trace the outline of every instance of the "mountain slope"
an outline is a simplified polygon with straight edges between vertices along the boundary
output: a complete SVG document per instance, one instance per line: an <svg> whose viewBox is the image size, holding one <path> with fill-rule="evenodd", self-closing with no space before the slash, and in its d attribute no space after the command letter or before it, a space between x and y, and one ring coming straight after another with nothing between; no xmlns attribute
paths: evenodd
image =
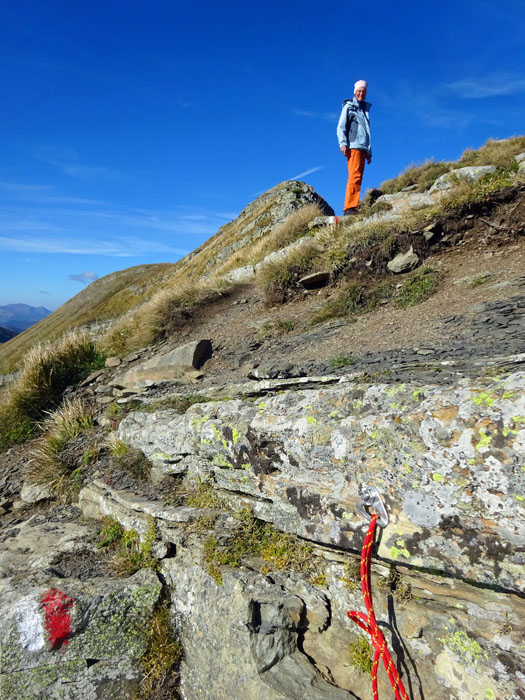
<svg viewBox="0 0 525 700"><path fill-rule="evenodd" d="M309 185L296 181L286 181L269 190L247 206L234 221L228 223L196 250L174 264L164 263L137 266L113 273L95 281L39 323L18 336L0 349L0 372L10 372L15 370L22 356L34 344L58 337L69 328L79 326L91 327L99 334L116 319L136 308L166 287L175 288L211 275L251 242L270 234L295 211L309 204L317 204L321 212L333 215L333 210Z"/></svg>

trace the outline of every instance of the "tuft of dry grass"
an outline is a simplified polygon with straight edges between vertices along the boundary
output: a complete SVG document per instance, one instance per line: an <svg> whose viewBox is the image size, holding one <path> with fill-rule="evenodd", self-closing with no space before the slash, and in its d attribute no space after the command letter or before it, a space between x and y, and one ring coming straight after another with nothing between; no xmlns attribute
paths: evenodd
<svg viewBox="0 0 525 700"><path fill-rule="evenodd" d="M438 177L450 170L456 164L446 161L441 161L435 162L432 157L421 164L410 164L401 174L394 178L383 182L380 187L381 191L385 194L392 194L400 191L409 186L416 185L416 191L423 191L428 189Z"/></svg>
<svg viewBox="0 0 525 700"><path fill-rule="evenodd" d="M46 415L58 405L67 386L76 384L94 368L100 365L104 358L97 349L94 342L86 332L70 331L54 343L38 344L27 353L19 376L6 392L0 411L0 449L4 449L11 444L23 441L38 433L38 424L45 419Z"/></svg>
<svg viewBox="0 0 525 700"><path fill-rule="evenodd" d="M93 419L91 413L79 399L65 401L57 410L50 414L43 426L43 434L32 452L32 457L27 474L30 483L44 486L63 499L68 497L82 485L82 468L68 454L67 449L72 441L81 433L93 426Z"/></svg>
<svg viewBox="0 0 525 700"><path fill-rule="evenodd" d="M145 304L134 313L124 317L114 324L102 337L99 342L105 352L121 356L155 342L167 335L174 332L183 324L185 316L192 312L200 306L220 297L228 291L233 285L219 278L211 277L203 281L194 283L188 282L179 286L165 288L159 291Z"/></svg>
<svg viewBox="0 0 525 700"><path fill-rule="evenodd" d="M308 235L308 224L315 218L324 214L318 204L308 204L295 211L285 221L269 234L259 238L230 257L224 264L217 268L216 275L221 276L237 268L256 264L262 261L266 256L291 244L303 236Z"/></svg>
<svg viewBox="0 0 525 700"><path fill-rule="evenodd" d="M259 269L256 280L258 285L263 291L268 305L282 303L289 298L301 277L317 268L318 263L322 260L321 252L319 244L313 241L292 250L286 255L268 262Z"/></svg>
<svg viewBox="0 0 525 700"><path fill-rule="evenodd" d="M458 161L435 161L430 159L419 165L415 164L409 165L399 176L381 183L381 191L385 194L390 194L398 192L408 186L417 185L417 191L427 190L439 176L451 170L468 166L493 165L501 169L509 169L515 166L515 156L525 151L525 136L517 136L508 139L500 140L489 139L480 149L466 149Z"/></svg>
<svg viewBox="0 0 525 700"><path fill-rule="evenodd" d="M166 598L155 610L147 634L147 648L142 658L143 676L140 685L140 700L173 700L180 697L178 692L179 682L179 674L178 669L182 654L182 646L175 635L171 619L169 598Z"/></svg>

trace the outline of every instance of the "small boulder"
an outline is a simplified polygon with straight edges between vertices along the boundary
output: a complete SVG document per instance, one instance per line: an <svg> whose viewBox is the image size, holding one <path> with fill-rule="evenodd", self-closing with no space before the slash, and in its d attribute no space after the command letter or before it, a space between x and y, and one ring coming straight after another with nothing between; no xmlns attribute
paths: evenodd
<svg viewBox="0 0 525 700"><path fill-rule="evenodd" d="M488 166L469 166L452 170L438 177L428 192L451 190L454 186L454 179L457 177L472 181L476 181L486 174L496 172L496 166Z"/></svg>
<svg viewBox="0 0 525 700"><path fill-rule="evenodd" d="M54 497L51 489L48 485L30 483L26 481L23 485L20 496L21 500L25 503L32 504Z"/></svg>
<svg viewBox="0 0 525 700"><path fill-rule="evenodd" d="M318 271L305 276L299 280L299 284L308 289L321 287L327 285L330 279L330 271Z"/></svg>
<svg viewBox="0 0 525 700"><path fill-rule="evenodd" d="M108 357L105 362L105 367L110 368L114 368L120 366L121 362L120 358L119 358L115 356L111 356L113 357Z"/></svg>
<svg viewBox="0 0 525 700"><path fill-rule="evenodd" d="M390 271L396 274L406 272L416 267L419 262L419 258L411 246L409 250L405 253L400 253L394 257L391 261L388 262L387 267Z"/></svg>
<svg viewBox="0 0 525 700"><path fill-rule="evenodd" d="M199 340L190 342L176 348L168 353L157 355L143 363L137 365L120 376L113 379L110 384L119 388L127 388L139 385L147 385L153 382L171 381L182 378L188 370L199 369L212 354L211 340Z"/></svg>

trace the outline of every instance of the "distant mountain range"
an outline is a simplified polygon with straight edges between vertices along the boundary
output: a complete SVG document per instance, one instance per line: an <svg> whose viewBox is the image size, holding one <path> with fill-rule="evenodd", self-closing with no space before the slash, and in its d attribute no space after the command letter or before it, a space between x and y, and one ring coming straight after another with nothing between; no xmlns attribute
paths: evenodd
<svg viewBox="0 0 525 700"><path fill-rule="evenodd" d="M4 306L0 306L0 327L14 331L14 335L20 333L44 318L50 315L51 311L42 306L38 307L34 307L20 303L18 304L9 304ZM0 339L0 342L4 342L10 338Z"/></svg>

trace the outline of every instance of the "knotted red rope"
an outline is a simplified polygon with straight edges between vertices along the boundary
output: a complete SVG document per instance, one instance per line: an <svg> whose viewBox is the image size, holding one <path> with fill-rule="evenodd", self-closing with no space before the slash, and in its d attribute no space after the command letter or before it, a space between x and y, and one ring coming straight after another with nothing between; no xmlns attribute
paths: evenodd
<svg viewBox="0 0 525 700"><path fill-rule="evenodd" d="M371 577L370 573L372 548L374 543L375 531L378 518L378 514L373 514L368 531L363 544L360 569L361 585L364 602L367 610L367 614L355 611L348 611L348 616L370 635L374 651L374 656L372 670L372 687L374 700L378 700L377 679L377 671L380 657L382 659L397 700L409 700L396 668L391 658L385 638L378 626L375 616L371 594Z"/></svg>

